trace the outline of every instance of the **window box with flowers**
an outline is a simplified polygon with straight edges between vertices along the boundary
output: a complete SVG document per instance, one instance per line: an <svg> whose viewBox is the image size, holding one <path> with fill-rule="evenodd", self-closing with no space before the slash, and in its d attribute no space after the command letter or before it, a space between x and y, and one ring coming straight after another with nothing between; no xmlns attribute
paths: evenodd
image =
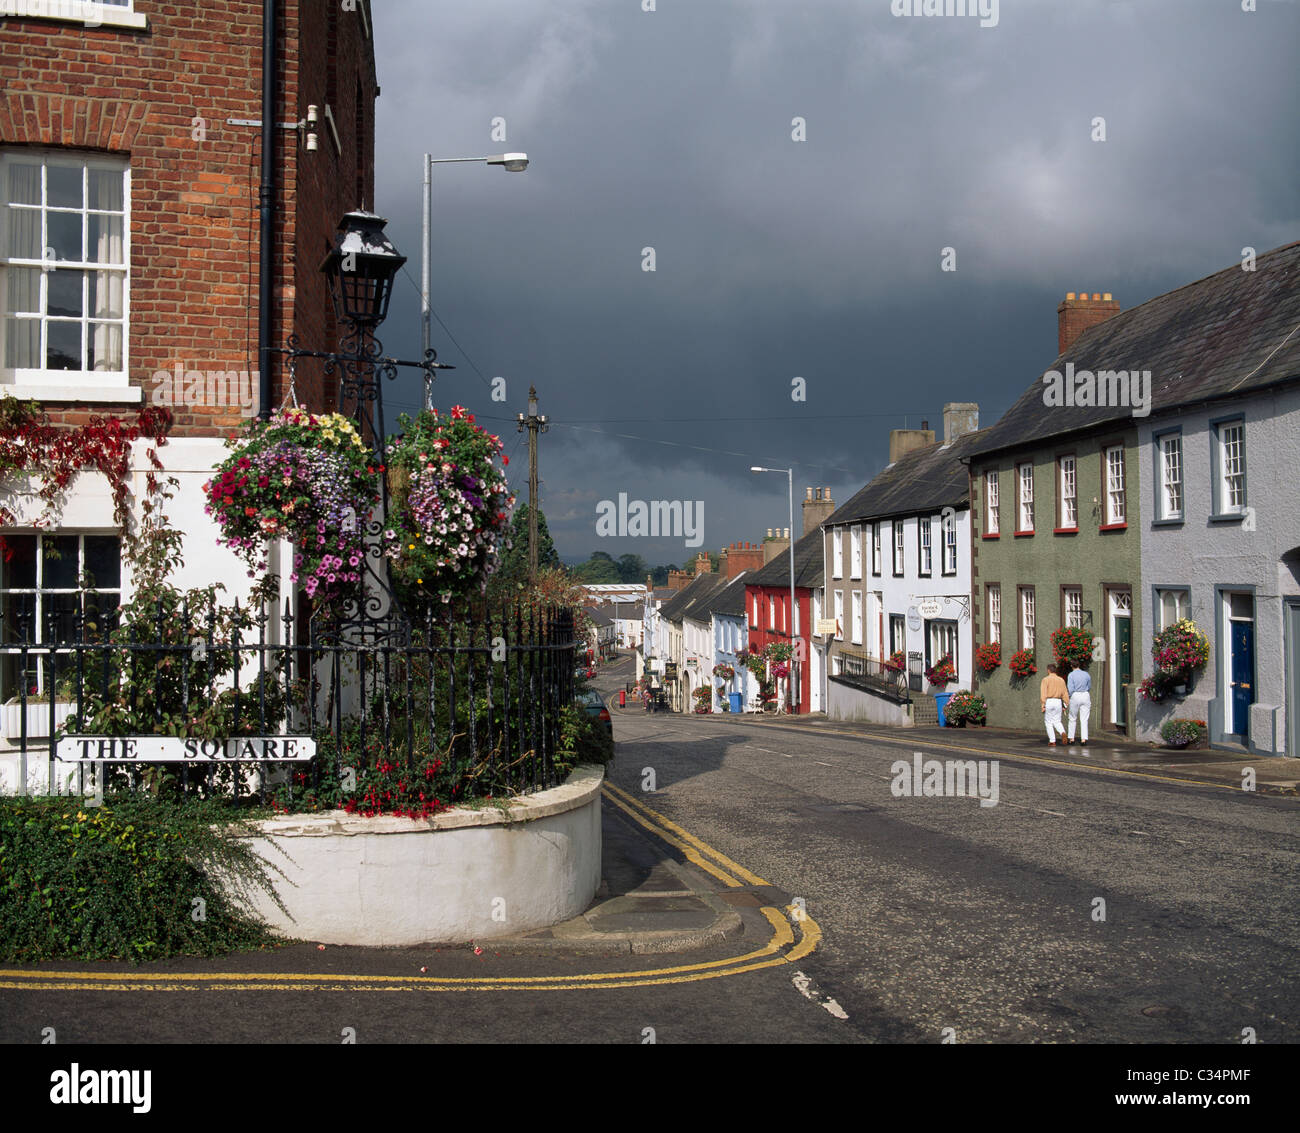
<svg viewBox="0 0 1300 1133"><path fill-rule="evenodd" d="M0 706L0 723L5 739L17 741L24 735L29 739L43 739L51 736L51 707L49 694L40 694L37 688L33 687L24 701L18 696L13 697ZM53 727L56 732L74 711L75 706L70 696L55 694L53 706Z"/></svg>
<svg viewBox="0 0 1300 1133"><path fill-rule="evenodd" d="M900 673L904 671L906 667L906 656L904 651L900 650L893 652L888 659L882 663L884 668L895 673Z"/></svg>
<svg viewBox="0 0 1300 1133"><path fill-rule="evenodd" d="M1095 638L1092 630L1080 627L1066 627L1055 631L1050 635L1054 653L1054 659L1058 664L1063 662L1079 665L1086 668L1093 659Z"/></svg>
<svg viewBox="0 0 1300 1133"><path fill-rule="evenodd" d="M927 682L931 685L942 689L948 684L958 679L956 670L952 663L950 655L946 655L935 664L924 671Z"/></svg>
<svg viewBox="0 0 1300 1133"><path fill-rule="evenodd" d="M498 555L514 498L506 484L501 441L474 422L474 416L455 405L447 416L428 409L413 419L404 414L398 419L403 435L386 447L392 507L384 531L385 553L402 596L417 603L439 598L445 605L455 596L475 589L483 591L498 565Z"/></svg>
<svg viewBox="0 0 1300 1133"><path fill-rule="evenodd" d="M1008 664L1014 678L1023 680L1037 673L1034 650L1023 649L1012 655Z"/></svg>
<svg viewBox="0 0 1300 1133"><path fill-rule="evenodd" d="M981 671L987 674L992 672L1001 665L1001 652L1000 641L991 641L978 646L975 653L975 660Z"/></svg>

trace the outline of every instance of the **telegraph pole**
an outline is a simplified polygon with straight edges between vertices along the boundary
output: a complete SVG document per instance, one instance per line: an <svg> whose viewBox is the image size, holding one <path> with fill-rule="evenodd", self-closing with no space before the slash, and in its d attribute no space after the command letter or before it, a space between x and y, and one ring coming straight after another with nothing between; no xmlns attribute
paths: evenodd
<svg viewBox="0 0 1300 1133"><path fill-rule="evenodd" d="M530 584L535 581L538 568L538 484L537 439L539 432L546 432L548 428L547 417L538 413L536 388L530 385L527 417L522 413L517 415L518 424L517 433L528 428L529 458L529 576Z"/></svg>

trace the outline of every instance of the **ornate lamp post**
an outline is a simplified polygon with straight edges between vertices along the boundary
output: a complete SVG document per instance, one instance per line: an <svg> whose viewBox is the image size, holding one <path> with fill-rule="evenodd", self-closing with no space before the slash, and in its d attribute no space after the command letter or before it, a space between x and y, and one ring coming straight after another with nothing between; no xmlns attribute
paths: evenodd
<svg viewBox="0 0 1300 1133"><path fill-rule="evenodd" d="M383 231L387 220L370 212L358 210L347 213L341 221L333 247L322 261L321 270L327 275L336 315L343 328L338 352L303 349L294 335L280 352L288 358L291 376L297 360L304 358L322 359L326 375L338 374L338 412L353 418L363 439L370 445L377 467L384 465L385 428L381 378L394 379L400 366L424 370L426 386L432 382L436 369L455 368L437 362L435 349L425 349L423 361L403 360L387 356L373 331L386 319L395 276L406 261ZM409 629L387 572L376 571L374 561L383 557L379 539L389 502L387 479L381 471L379 489L381 512L366 524L365 576L381 589L383 594L363 594L353 617L344 617L338 631L360 630L362 638L393 635L409 638Z"/></svg>

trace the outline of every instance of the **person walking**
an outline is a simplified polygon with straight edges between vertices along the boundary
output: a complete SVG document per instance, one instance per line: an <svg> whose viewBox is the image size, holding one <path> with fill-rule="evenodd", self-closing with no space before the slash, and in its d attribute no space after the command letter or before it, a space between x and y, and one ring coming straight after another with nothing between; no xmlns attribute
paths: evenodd
<svg viewBox="0 0 1300 1133"><path fill-rule="evenodd" d="M1061 722L1063 709L1068 695L1067 684L1050 664L1047 668L1047 674L1042 680L1040 686L1040 701L1050 746L1056 746L1056 735L1065 735L1065 729Z"/></svg>
<svg viewBox="0 0 1300 1133"><path fill-rule="evenodd" d="M1067 682L1069 712L1068 717L1068 742L1074 743L1077 719L1080 727L1080 744L1086 747L1088 740L1088 727L1091 707L1090 692L1090 676L1082 667L1080 661L1074 661Z"/></svg>

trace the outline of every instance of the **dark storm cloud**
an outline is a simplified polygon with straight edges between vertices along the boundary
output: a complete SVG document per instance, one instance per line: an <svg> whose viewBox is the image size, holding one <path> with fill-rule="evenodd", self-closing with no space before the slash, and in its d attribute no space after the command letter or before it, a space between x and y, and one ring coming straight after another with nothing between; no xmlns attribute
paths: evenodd
<svg viewBox="0 0 1300 1133"><path fill-rule="evenodd" d="M788 523L784 478L749 474L749 464L794 465L796 486L829 485L841 502L884 465L888 428L939 422L945 400L977 400L989 424L1056 356L1056 306L1067 290L1110 290L1127 307L1231 264L1247 244L1262 251L1296 238L1297 5L1262 1L1256 14L1220 0L1001 2L996 28L968 18L894 18L888 0L798 3L660 0L650 13L636 0L451 2L376 0L375 25L380 81L377 205L418 281L421 153L457 158L526 149L534 164L521 176L472 164L434 167L434 306L465 354L435 322L434 345L458 370L439 377L437 404L465 403L516 446L514 419L533 383L554 426L542 441L543 509L562 555L637 552L653 562L690 558L682 540L598 539L594 529L599 501L618 497L704 500L706 549ZM418 349L418 296L404 284L383 335L390 349ZM510 400L493 404L486 381L506 376ZM527 490L522 444L510 468L516 489ZM957 272L940 272L941 248L956 249ZM793 377L807 380L807 402L791 401ZM656 272L640 270L645 246L655 248ZM505 118L506 142L491 140L493 118ZM791 140L793 118L805 119L807 141ZM1090 140L1095 117L1105 117L1106 141ZM418 391L404 386L395 396L414 406Z"/></svg>

